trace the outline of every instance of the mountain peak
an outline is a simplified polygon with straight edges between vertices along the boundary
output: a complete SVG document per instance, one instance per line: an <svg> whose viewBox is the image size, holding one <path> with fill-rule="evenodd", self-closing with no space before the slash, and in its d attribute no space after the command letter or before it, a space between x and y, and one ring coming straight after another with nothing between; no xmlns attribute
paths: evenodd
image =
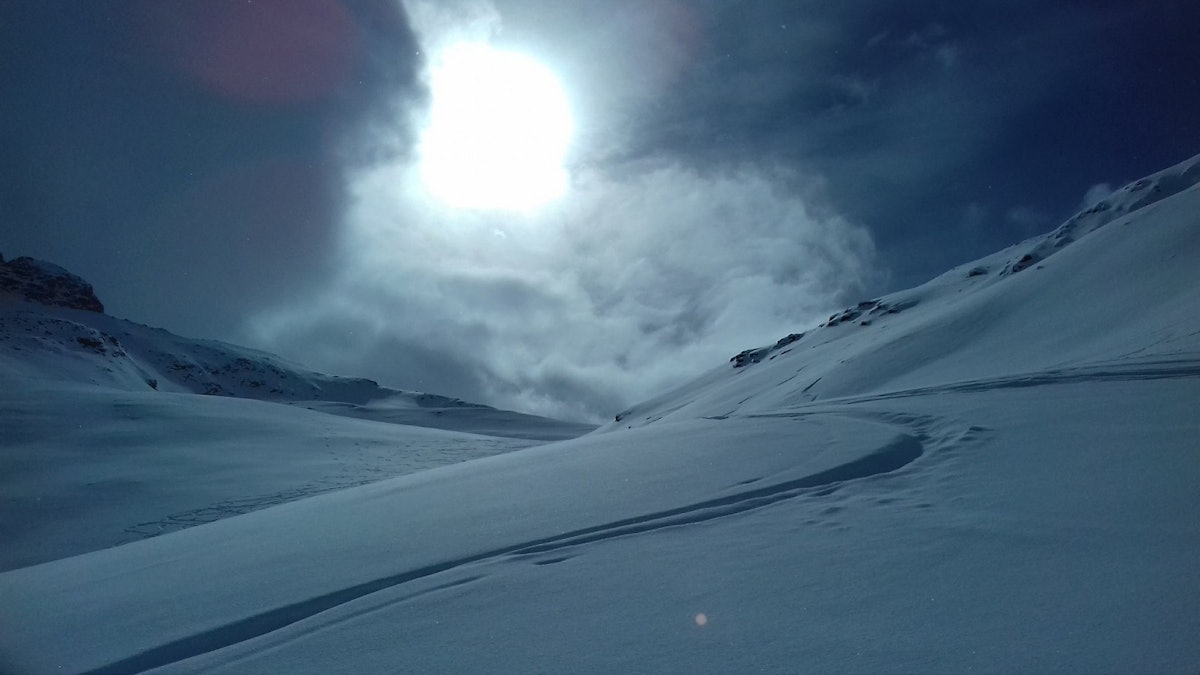
<svg viewBox="0 0 1200 675"><path fill-rule="evenodd" d="M7 262L0 256L0 294L11 294L30 302L42 304L103 313L105 308L95 294L91 285L80 277L55 264L29 257L19 257Z"/></svg>

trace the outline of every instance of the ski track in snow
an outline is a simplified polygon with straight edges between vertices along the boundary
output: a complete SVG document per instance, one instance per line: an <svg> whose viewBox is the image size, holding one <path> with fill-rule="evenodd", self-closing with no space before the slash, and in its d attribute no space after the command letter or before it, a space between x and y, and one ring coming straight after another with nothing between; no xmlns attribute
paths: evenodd
<svg viewBox="0 0 1200 675"><path fill-rule="evenodd" d="M1182 355L1175 359L1154 359L1128 363L1117 361L1047 370L1000 377L979 379L878 393L822 399L815 397L809 402L796 406L802 408L817 404L849 404L900 399L948 393L969 393L1064 384L1187 378L1200 376L1200 358ZM785 412L746 414L750 418L792 417L797 413ZM734 416L732 414L709 416L704 419L719 420Z"/></svg>
<svg viewBox="0 0 1200 675"><path fill-rule="evenodd" d="M172 665L267 635L376 594L451 571L503 559L528 559L532 565L543 566L564 562L575 556L563 553L566 549L668 528L681 527L732 516L803 496L828 497L848 482L891 475L931 453L978 440L984 428L915 414L874 411L830 413L882 423L896 430L893 440L867 455L832 468L792 480L756 488L751 486L762 479L742 481L734 494L532 540L376 579L275 609L164 644L88 672L95 673L134 672ZM288 641L420 596L480 580L488 575L474 574L398 597L391 595L351 612L343 611L335 620L320 623L289 637ZM826 504L821 513L830 514L830 507Z"/></svg>

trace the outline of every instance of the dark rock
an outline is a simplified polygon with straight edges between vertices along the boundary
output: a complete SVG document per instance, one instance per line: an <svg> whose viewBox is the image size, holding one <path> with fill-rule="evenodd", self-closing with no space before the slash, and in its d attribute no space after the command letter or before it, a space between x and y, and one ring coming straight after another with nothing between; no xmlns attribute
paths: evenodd
<svg viewBox="0 0 1200 675"><path fill-rule="evenodd" d="M779 339L775 345L775 348L778 349L793 343L804 337L804 333L793 333Z"/></svg>
<svg viewBox="0 0 1200 675"><path fill-rule="evenodd" d="M56 265L27 257L20 257L6 262L0 259L0 291L15 294L28 301L51 306L57 306L103 313L105 308L94 293L92 286L81 278Z"/></svg>
<svg viewBox="0 0 1200 675"><path fill-rule="evenodd" d="M758 348L745 350L736 355L730 359L734 368L741 368L751 364L760 362L771 350L770 348Z"/></svg>
<svg viewBox="0 0 1200 675"><path fill-rule="evenodd" d="M77 342L84 347L102 353L104 349L102 340L81 336L76 338Z"/></svg>

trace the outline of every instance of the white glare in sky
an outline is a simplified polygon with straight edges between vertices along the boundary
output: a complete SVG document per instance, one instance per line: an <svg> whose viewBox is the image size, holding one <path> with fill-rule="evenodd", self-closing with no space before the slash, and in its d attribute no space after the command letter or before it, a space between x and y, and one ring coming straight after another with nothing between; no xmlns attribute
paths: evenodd
<svg viewBox="0 0 1200 675"><path fill-rule="evenodd" d="M521 54L498 50L481 43L462 43L446 49L434 62L430 73L431 101L430 116L421 143L421 175L429 192L451 207L482 209L529 210L552 200L566 190L567 176L563 163L572 133L571 110L560 82L545 66Z"/></svg>

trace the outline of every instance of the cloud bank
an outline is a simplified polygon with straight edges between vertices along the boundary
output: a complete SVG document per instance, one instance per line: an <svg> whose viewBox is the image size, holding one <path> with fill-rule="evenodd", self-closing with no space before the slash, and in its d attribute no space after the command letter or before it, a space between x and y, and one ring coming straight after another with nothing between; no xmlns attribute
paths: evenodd
<svg viewBox="0 0 1200 675"><path fill-rule="evenodd" d="M819 184L792 173L749 167L707 173L665 161L628 168L619 177L591 172L577 177L570 196L555 207L534 215L518 216L456 211L439 207L421 194L413 166L398 164L373 168L356 175L341 270L315 302L308 300L261 315L253 324L257 340L287 353L307 353L307 361L329 371L361 373L401 387L431 390L509 408L568 418L600 419L722 361L734 352L769 340L784 327L802 327L863 287L873 273L873 246L868 232L821 205ZM308 352L310 345L326 345L320 354Z"/></svg>
<svg viewBox="0 0 1200 675"><path fill-rule="evenodd" d="M651 84L666 82L668 72L642 59L641 75L617 109L597 105L579 81L605 88L564 62L581 129L574 147L570 189L557 202L531 213L510 213L448 208L432 199L422 185L417 155L401 152L380 161L346 165L347 205L335 269L320 292L257 314L250 322L250 340L327 371L367 376L393 386L429 391L555 417L599 420L721 362L734 353L810 323L878 279L871 235L830 208L821 179L778 163L727 162L705 165L684 161L668 152L614 159L634 138L621 136L625 118L649 105ZM405 5L428 62L454 41L496 41L504 32L503 16L493 3L470 0L453 3L410 2ZM666 3L649 12L618 4L630 24L649 30L688 15L685 6ZM389 142L389 129L372 124L362 133L383 146L403 147L403 141ZM417 128L423 124L427 101L416 101L409 117ZM669 63L681 61L685 48L666 48ZM667 34L675 41L695 38L677 28Z"/></svg>

